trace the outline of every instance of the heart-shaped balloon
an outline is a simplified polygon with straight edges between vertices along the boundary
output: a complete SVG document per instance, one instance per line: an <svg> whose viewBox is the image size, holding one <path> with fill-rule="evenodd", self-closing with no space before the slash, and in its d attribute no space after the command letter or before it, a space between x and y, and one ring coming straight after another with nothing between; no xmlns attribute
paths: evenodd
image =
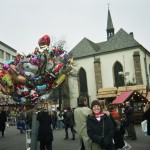
<svg viewBox="0 0 150 150"><path fill-rule="evenodd" d="M39 46L44 46L45 45L49 46L50 44L50 37L47 35L45 35L41 38L40 38L38 42Z"/></svg>

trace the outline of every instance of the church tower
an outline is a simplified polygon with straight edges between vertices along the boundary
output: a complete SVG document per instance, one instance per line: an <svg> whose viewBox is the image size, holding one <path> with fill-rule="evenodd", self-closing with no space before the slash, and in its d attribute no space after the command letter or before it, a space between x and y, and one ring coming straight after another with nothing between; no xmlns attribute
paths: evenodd
<svg viewBox="0 0 150 150"><path fill-rule="evenodd" d="M114 35L114 29L112 20L109 8L108 7L108 12L107 25L107 31L106 29L107 33L107 39L108 39Z"/></svg>

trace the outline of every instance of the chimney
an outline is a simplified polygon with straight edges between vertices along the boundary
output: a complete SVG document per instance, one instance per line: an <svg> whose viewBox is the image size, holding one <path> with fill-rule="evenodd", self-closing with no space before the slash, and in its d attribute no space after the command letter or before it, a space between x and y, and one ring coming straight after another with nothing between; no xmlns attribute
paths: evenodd
<svg viewBox="0 0 150 150"><path fill-rule="evenodd" d="M130 32L130 34L134 39L134 35L133 32Z"/></svg>

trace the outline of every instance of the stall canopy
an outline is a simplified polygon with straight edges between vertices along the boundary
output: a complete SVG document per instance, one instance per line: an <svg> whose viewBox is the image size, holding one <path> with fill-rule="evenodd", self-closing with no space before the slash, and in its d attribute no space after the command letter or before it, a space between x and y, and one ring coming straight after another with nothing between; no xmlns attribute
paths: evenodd
<svg viewBox="0 0 150 150"><path fill-rule="evenodd" d="M134 91L126 91L128 92L123 92L111 103L114 104L120 104L124 102L131 96Z"/></svg>
<svg viewBox="0 0 150 150"><path fill-rule="evenodd" d="M117 95L119 95L123 92L135 91L139 93L143 99L143 95L145 98L147 94L147 85L134 85L132 86L122 86L117 88L117 87L101 88L98 90L97 97L99 99L113 98L113 99L117 97Z"/></svg>

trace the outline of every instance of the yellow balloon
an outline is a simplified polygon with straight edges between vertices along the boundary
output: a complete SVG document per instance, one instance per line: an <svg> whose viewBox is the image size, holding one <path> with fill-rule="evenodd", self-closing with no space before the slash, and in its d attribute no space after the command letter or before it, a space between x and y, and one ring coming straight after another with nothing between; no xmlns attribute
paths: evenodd
<svg viewBox="0 0 150 150"><path fill-rule="evenodd" d="M55 88L59 86L59 85L63 83L63 82L66 78L66 75L65 74L61 74L54 82L53 87Z"/></svg>

